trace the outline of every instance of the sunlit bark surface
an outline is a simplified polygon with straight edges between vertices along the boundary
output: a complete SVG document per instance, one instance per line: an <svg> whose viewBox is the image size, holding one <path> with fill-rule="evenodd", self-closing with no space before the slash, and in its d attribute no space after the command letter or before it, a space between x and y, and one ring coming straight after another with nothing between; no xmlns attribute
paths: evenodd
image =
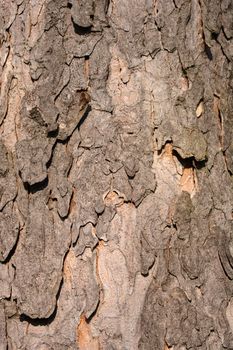
<svg viewBox="0 0 233 350"><path fill-rule="evenodd" d="M0 287L0 350L216 350L233 349L233 244L232 215L233 193L232 185L233 165L233 4L230 0L0 0Z"/></svg>

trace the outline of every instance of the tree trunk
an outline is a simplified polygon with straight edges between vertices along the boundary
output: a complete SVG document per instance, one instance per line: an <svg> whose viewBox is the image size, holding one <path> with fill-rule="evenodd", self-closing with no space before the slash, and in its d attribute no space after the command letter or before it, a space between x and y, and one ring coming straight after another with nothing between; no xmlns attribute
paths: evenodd
<svg viewBox="0 0 233 350"><path fill-rule="evenodd" d="M233 121L233 4L230 0L0 0L1 95L0 103L0 350L169 350L212 350L233 349L233 233L232 229Z"/></svg>

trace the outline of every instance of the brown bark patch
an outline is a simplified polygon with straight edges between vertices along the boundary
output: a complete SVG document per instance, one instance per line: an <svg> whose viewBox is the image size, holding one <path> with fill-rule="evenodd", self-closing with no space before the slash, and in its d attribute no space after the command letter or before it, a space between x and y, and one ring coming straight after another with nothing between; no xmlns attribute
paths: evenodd
<svg viewBox="0 0 233 350"><path fill-rule="evenodd" d="M166 143L164 147L164 150L162 155L163 157L167 157L173 159L173 145L170 143Z"/></svg>
<svg viewBox="0 0 233 350"><path fill-rule="evenodd" d="M74 252L71 250L70 250L67 255L64 262L64 268L63 270L64 280L70 284L71 285L73 279L73 275L72 271L74 266L75 266L75 262L76 258Z"/></svg>
<svg viewBox="0 0 233 350"><path fill-rule="evenodd" d="M91 331L90 325L88 323L84 315L82 315L80 319L80 321L77 328L77 343L80 350L99 350L99 342L97 338L93 338Z"/></svg>
<svg viewBox="0 0 233 350"><path fill-rule="evenodd" d="M204 112L204 104L202 100L198 105L196 110L196 114L197 118L201 117L201 116Z"/></svg>
<svg viewBox="0 0 233 350"><path fill-rule="evenodd" d="M191 194L194 194L196 189L195 188L195 178L194 169L192 168L184 168L183 171L183 173L181 177L180 184L182 191L185 191Z"/></svg>
<svg viewBox="0 0 233 350"><path fill-rule="evenodd" d="M106 206L118 206L124 203L124 199L123 195L120 194L115 191L109 191L104 198L104 202Z"/></svg>

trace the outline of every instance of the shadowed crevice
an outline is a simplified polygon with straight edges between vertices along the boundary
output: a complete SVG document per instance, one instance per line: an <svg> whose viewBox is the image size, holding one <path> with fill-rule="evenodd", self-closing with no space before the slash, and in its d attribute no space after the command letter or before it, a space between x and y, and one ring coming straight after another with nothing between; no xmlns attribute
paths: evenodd
<svg viewBox="0 0 233 350"><path fill-rule="evenodd" d="M75 33L81 36L90 34L92 29L92 26L86 27L82 27L75 23L72 17L72 22Z"/></svg>
<svg viewBox="0 0 233 350"><path fill-rule="evenodd" d="M212 61L213 60L213 56L210 48L205 42L204 50L209 60Z"/></svg>
<svg viewBox="0 0 233 350"><path fill-rule="evenodd" d="M14 255L18 244L20 235L20 230L21 232L22 228L20 229L19 227L18 231L17 238L16 236L15 242L13 246L9 252L5 260L4 261L0 261L0 264L5 264L9 263L11 259Z"/></svg>
<svg viewBox="0 0 233 350"><path fill-rule="evenodd" d="M23 183L25 189L29 194L33 194L39 191L43 191L48 185L48 177L46 177L43 181L36 183L32 185L31 185L26 182L27 183Z"/></svg>
<svg viewBox="0 0 233 350"><path fill-rule="evenodd" d="M172 153L178 160L184 168L192 168L201 169L205 167L206 165L207 159L206 159L202 161L197 161L194 156L186 158L182 158L179 153L175 150L173 149Z"/></svg>
<svg viewBox="0 0 233 350"><path fill-rule="evenodd" d="M57 310L57 306L54 311L50 317L46 318L36 318L34 319L24 314L20 315L20 321L22 322L26 322L34 326L46 326L52 323L54 320L56 316Z"/></svg>
<svg viewBox="0 0 233 350"><path fill-rule="evenodd" d="M88 115L91 111L92 109L90 105L89 104L85 112L81 118L78 124L77 123L77 127L75 129L78 127L79 128L84 122Z"/></svg>

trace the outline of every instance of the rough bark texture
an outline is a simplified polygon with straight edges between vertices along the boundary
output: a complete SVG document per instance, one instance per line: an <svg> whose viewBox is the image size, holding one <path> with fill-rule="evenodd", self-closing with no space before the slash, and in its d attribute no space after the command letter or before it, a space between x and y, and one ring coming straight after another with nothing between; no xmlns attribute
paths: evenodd
<svg viewBox="0 0 233 350"><path fill-rule="evenodd" d="M233 4L230 0L0 0L0 136L0 350L137 350L212 350L233 349L233 233L232 229L233 121Z"/></svg>

